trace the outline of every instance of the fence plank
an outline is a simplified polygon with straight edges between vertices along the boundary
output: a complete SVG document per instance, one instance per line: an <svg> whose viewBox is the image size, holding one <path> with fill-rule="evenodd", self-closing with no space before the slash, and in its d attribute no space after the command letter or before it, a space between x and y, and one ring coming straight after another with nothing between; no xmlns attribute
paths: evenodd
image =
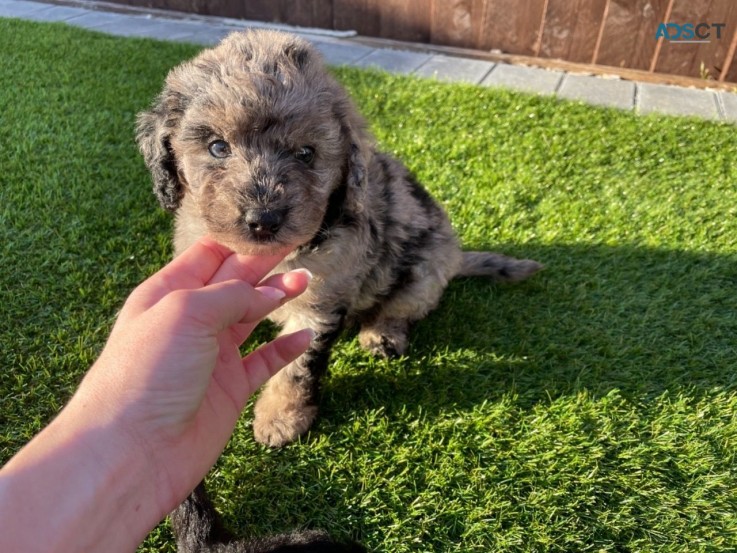
<svg viewBox="0 0 737 553"><path fill-rule="evenodd" d="M297 2L285 1L287 8L294 11L293 18L291 24L302 26L307 26L319 28L332 28L333 24L333 0L312 0L309 2Z"/></svg>
<svg viewBox="0 0 737 553"><path fill-rule="evenodd" d="M333 28L339 30L354 30L361 34L369 36L379 36L380 28L380 17L379 4L380 0L334 0L333 5Z"/></svg>
<svg viewBox="0 0 737 553"><path fill-rule="evenodd" d="M607 0L549 0L544 21L539 56L550 58L559 58L577 62L590 62L595 48Z"/></svg>
<svg viewBox="0 0 737 553"><path fill-rule="evenodd" d="M536 56L540 27L544 11L545 0L489 0L484 7L483 25L477 46L481 49L497 49L506 53Z"/></svg>
<svg viewBox="0 0 737 553"><path fill-rule="evenodd" d="M380 16L380 37L413 42L429 42L431 34L431 22L432 0L413 0L409 2L405 0L380 0L377 4Z"/></svg>
<svg viewBox="0 0 737 553"><path fill-rule="evenodd" d="M236 0L144 0L143 4L153 7L184 12L192 12L204 15L213 15L222 17L245 18L244 2Z"/></svg>
<svg viewBox="0 0 737 553"><path fill-rule="evenodd" d="M292 2L288 0L254 0L236 1L230 0L231 2L242 6L244 17L248 19L288 24L297 26L331 28L333 24L333 0L313 0L298 2Z"/></svg>
<svg viewBox="0 0 737 553"><path fill-rule="evenodd" d="M478 44L483 22L485 0L433 0L432 5L431 34L430 40L434 44L473 48Z"/></svg>
<svg viewBox="0 0 737 553"><path fill-rule="evenodd" d="M620 67L648 70L657 44L655 37L659 23L663 22L667 8L668 0L610 0L607 17L602 33L602 38L597 58L593 63Z"/></svg>
<svg viewBox="0 0 737 553"><path fill-rule="evenodd" d="M115 4L146 8L152 8L190 13L195 13L203 15L212 15L236 17L242 17L243 13L237 6L238 2L234 0L109 0ZM226 13L233 14L237 13L240 15L225 15Z"/></svg>
<svg viewBox="0 0 737 553"><path fill-rule="evenodd" d="M702 23L725 23L725 27L721 30L721 37L717 39L716 30L711 30L708 43L680 44L664 40L655 67L655 72L676 74L719 79L737 23L737 2L714 2L710 0L675 0L670 21L677 24L691 23L695 25Z"/></svg>
<svg viewBox="0 0 737 553"><path fill-rule="evenodd" d="M141 7L149 7L162 8L161 2L157 1L151 2L148 0L110 0L115 4L120 4L128 6ZM190 11L182 9L181 11Z"/></svg>
<svg viewBox="0 0 737 553"><path fill-rule="evenodd" d="M735 29L724 65L719 80L723 82L726 81L737 82L737 60L735 56L737 53L737 29Z"/></svg>
<svg viewBox="0 0 737 553"><path fill-rule="evenodd" d="M280 0L246 0L241 2L243 9L245 18L250 19L265 21L282 22L280 12L281 4Z"/></svg>

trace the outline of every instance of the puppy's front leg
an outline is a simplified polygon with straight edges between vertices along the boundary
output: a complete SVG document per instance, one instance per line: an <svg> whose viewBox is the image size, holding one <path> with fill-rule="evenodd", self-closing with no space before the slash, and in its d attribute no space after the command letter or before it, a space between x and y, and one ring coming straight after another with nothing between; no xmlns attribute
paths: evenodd
<svg viewBox="0 0 737 553"><path fill-rule="evenodd" d="M345 309L334 309L328 319L323 314L313 319L306 326L304 318L300 317L299 323L289 319L284 327L283 334L309 326L317 333L309 349L299 358L274 376L263 389L254 409L254 436L258 442L274 447L280 447L295 440L309 429L315 419L318 410L317 403L320 380L327 370L330 353L333 344L342 330L346 313Z"/></svg>

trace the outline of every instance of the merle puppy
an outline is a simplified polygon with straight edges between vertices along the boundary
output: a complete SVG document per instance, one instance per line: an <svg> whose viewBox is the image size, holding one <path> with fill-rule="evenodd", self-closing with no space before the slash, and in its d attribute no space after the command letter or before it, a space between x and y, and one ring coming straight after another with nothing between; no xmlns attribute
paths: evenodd
<svg viewBox="0 0 737 553"><path fill-rule="evenodd" d="M319 55L309 43L293 35L268 31L238 32L170 71L163 89L150 110L138 115L137 140L154 182L154 190L163 208L175 212L175 250L177 254L205 233L239 253L260 255L289 250L290 254L274 271L306 268L315 275L306 293L275 312L271 318L287 332L311 326L317 334L308 352L269 381L255 407L254 433L258 442L281 447L306 432L316 417L318 384L327 367L331 347L346 324L360 325L359 344L376 355L393 356L405 353L410 326L436 307L449 281L457 276L482 276L501 281L522 281L542 267L533 260L519 260L488 252L462 252L446 214L399 160L377 150L364 122L345 91L327 72Z"/></svg>

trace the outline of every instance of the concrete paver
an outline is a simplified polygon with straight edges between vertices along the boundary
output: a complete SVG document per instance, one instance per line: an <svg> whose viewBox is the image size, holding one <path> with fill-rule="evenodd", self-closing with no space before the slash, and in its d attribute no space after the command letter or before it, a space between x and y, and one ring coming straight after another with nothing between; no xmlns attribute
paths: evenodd
<svg viewBox="0 0 737 553"><path fill-rule="evenodd" d="M161 19L135 15L115 14L107 12L87 11L82 15L66 20L67 23L80 26L88 29L118 36L152 38L164 40L181 40L194 37L204 29L195 23L184 21Z"/></svg>
<svg viewBox="0 0 737 553"><path fill-rule="evenodd" d="M737 123L737 93L732 93L724 91L719 91L719 98L723 107L725 120Z"/></svg>
<svg viewBox="0 0 737 553"><path fill-rule="evenodd" d="M661 113L688 116L697 116L712 119L720 119L714 91L706 90L689 89L680 87L645 83L639 83L638 88L636 108L639 113Z"/></svg>
<svg viewBox="0 0 737 553"><path fill-rule="evenodd" d="M121 36L153 38L164 40L185 40L192 37L201 30L198 26L194 26L185 22L148 19L141 17L131 17L116 22L108 23L95 28L95 30Z"/></svg>
<svg viewBox="0 0 737 553"><path fill-rule="evenodd" d="M23 0L15 0L11 2L0 2L0 17L11 17L24 18L24 16L33 12L42 10L47 8L49 4L44 4L36 2L31 2Z"/></svg>
<svg viewBox="0 0 737 553"><path fill-rule="evenodd" d="M178 40L183 41L190 42L206 46L212 46L218 43L235 30L234 28L198 23L197 26L198 30L192 35Z"/></svg>
<svg viewBox="0 0 737 553"><path fill-rule="evenodd" d="M46 9L37 10L27 13L23 18L31 20L52 22L59 21L63 21L92 12L86 9L67 6L53 5L47 5Z"/></svg>
<svg viewBox="0 0 737 553"><path fill-rule="evenodd" d="M419 53L406 51L386 49L376 49L364 57L358 60L354 65L358 67L382 69L391 73L406 74L410 74L419 68L431 58L430 54Z"/></svg>
<svg viewBox="0 0 737 553"><path fill-rule="evenodd" d="M65 20L68 24L85 28L93 29L107 25L118 26L116 25L125 26L128 20L132 19L132 16L117 13L97 11L88 11L78 16Z"/></svg>
<svg viewBox="0 0 737 553"><path fill-rule="evenodd" d="M512 65L508 64L497 64L489 74L485 77L481 83L484 86L497 86L514 89L519 91L543 94L554 94L564 75L561 71L546 70L534 67Z"/></svg>
<svg viewBox="0 0 737 553"><path fill-rule="evenodd" d="M321 53L327 64L339 66L342 65L352 65L356 63L360 60L367 57L374 49L366 46L351 44L338 44L318 40L313 42L314 44Z"/></svg>
<svg viewBox="0 0 737 553"><path fill-rule="evenodd" d="M590 76L566 74L558 91L559 96L567 99L581 101L594 105L614 107L621 109L632 109L634 105L635 82Z"/></svg>
<svg viewBox="0 0 737 553"><path fill-rule="evenodd" d="M479 84L495 65L493 62L473 59L467 59L438 54L433 56L425 63L415 71L415 75L428 78L434 78L442 81L455 82L453 81L467 82L475 84Z"/></svg>

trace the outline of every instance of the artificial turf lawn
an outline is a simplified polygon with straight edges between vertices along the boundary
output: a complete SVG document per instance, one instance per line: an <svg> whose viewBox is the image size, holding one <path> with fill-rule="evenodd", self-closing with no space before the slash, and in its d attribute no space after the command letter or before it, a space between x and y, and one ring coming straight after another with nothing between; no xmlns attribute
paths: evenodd
<svg viewBox="0 0 737 553"><path fill-rule="evenodd" d="M736 134L733 126L679 118L649 117L500 91L343 69L336 71L370 121L382 147L402 157L447 209L467 249L494 249L543 261L547 269L528 283L505 287L478 280L453 281L439 309L416 327L407 359L378 361L359 350L354 334L348 333L334 350L331 376L325 380L320 420L303 442L272 452L253 442L249 407L210 479L211 491L228 522L240 532L257 535L302 526L327 528L334 536L358 538L374 551L613 551L727 551L737 549L737 367ZM132 287L169 260L171 219L157 206L133 137L134 115L149 105L169 68L199 50L193 46L114 38L56 24L38 24L0 19L0 253L0 444L3 463L59 410L102 346L118 308ZM170 530L163 523L149 537L140 551L174 551Z"/></svg>

